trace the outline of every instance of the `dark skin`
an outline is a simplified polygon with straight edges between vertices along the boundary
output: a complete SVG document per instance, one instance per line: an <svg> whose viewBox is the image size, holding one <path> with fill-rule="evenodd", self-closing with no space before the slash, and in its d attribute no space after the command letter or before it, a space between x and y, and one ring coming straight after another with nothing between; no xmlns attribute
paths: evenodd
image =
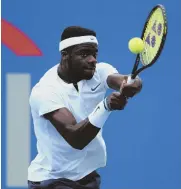
<svg viewBox="0 0 181 189"><path fill-rule="evenodd" d="M88 80L92 78L94 74L96 66L97 60L96 61L98 49L96 44L90 43L84 43L86 44L77 45L67 50L62 52L62 58L61 63L58 69L58 75L66 82L75 84L81 80ZM69 144L74 148L81 150L91 142L96 136L100 130L100 129L90 123L88 118L77 123L72 113L66 108L61 108L55 111L48 113L43 116L50 121L57 130ZM107 101L108 105L111 110L123 110L127 103L127 98L132 97L141 90L141 81L138 79L131 85L126 84L127 76L119 74L112 74L107 79L107 83L109 87L117 91L113 93L107 97ZM121 88L121 93L119 92Z"/></svg>
<svg viewBox="0 0 181 189"><path fill-rule="evenodd" d="M61 63L58 70L58 73L61 78L68 83L76 83L84 79L88 80L92 78L93 77L96 66L97 61L96 59L98 51L97 47L98 46L92 43L90 43L88 44L77 45L72 48L69 48L69 50L65 52L62 53L62 58Z"/></svg>

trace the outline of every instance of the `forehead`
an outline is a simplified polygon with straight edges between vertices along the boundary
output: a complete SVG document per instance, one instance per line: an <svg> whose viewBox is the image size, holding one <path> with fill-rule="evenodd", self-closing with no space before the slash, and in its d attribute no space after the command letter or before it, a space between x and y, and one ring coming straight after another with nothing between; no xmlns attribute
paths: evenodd
<svg viewBox="0 0 181 189"><path fill-rule="evenodd" d="M73 48L73 52L81 51L86 50L97 51L98 49L98 48L97 44L93 43L86 43L77 45Z"/></svg>

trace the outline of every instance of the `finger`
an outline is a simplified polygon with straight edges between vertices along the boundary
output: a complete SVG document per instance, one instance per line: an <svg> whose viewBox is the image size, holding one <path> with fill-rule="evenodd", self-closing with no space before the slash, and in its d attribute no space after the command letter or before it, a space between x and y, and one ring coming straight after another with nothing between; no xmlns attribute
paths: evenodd
<svg viewBox="0 0 181 189"><path fill-rule="evenodd" d="M120 110L124 109L125 105L126 107L127 102L126 101L123 105L123 103L115 102L112 104L111 103L111 108L114 109Z"/></svg>
<svg viewBox="0 0 181 189"><path fill-rule="evenodd" d="M122 93L126 96L128 97L132 97L139 92L139 90L135 88L129 89L131 88L125 88L127 87L124 88Z"/></svg>
<svg viewBox="0 0 181 189"><path fill-rule="evenodd" d="M123 105L127 103L127 100L123 100L125 101L122 100L122 101L116 99L117 100L113 100L109 103L112 105L116 104L115 105L117 104L120 105Z"/></svg>
<svg viewBox="0 0 181 189"><path fill-rule="evenodd" d="M120 94L122 94L123 88L124 88L126 84L126 80L123 80L123 81L120 87Z"/></svg>
<svg viewBox="0 0 181 189"><path fill-rule="evenodd" d="M125 106L123 105L127 104L128 101L127 98L123 98L125 99L115 99L110 102L111 105L115 105L113 104L120 106Z"/></svg>
<svg viewBox="0 0 181 189"><path fill-rule="evenodd" d="M120 95L120 93L118 94L116 94L111 97L111 101L115 101L114 100L116 101L120 101L119 102L127 100L127 97L124 95Z"/></svg>

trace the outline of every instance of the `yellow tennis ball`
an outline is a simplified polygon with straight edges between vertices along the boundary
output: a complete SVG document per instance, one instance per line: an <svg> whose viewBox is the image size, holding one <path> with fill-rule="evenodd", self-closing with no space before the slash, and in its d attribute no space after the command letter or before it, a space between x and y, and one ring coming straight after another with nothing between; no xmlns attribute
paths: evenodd
<svg viewBox="0 0 181 189"><path fill-rule="evenodd" d="M144 49L144 43L142 39L137 37L130 39L130 40L128 44L129 49L132 53L136 54L141 53Z"/></svg>

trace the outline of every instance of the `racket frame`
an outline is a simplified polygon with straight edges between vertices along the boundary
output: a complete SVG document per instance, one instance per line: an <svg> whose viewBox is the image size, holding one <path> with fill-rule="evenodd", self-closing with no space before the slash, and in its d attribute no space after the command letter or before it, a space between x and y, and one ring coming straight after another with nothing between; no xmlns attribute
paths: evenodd
<svg viewBox="0 0 181 189"><path fill-rule="evenodd" d="M143 41L144 34L146 29L147 23L148 25L149 20L153 13L157 8L160 8L162 11L164 22L164 28L162 40L158 51L156 55L153 59L149 64L138 69L138 66L140 62L140 54L137 54L133 69L132 68L131 79L135 79L135 78L140 72L149 67L153 65L156 61L160 55L163 49L165 42L167 34L167 30L168 26L166 15L165 7L163 5L159 4L155 6L150 12L148 16L144 25L144 28L142 32L141 38Z"/></svg>

